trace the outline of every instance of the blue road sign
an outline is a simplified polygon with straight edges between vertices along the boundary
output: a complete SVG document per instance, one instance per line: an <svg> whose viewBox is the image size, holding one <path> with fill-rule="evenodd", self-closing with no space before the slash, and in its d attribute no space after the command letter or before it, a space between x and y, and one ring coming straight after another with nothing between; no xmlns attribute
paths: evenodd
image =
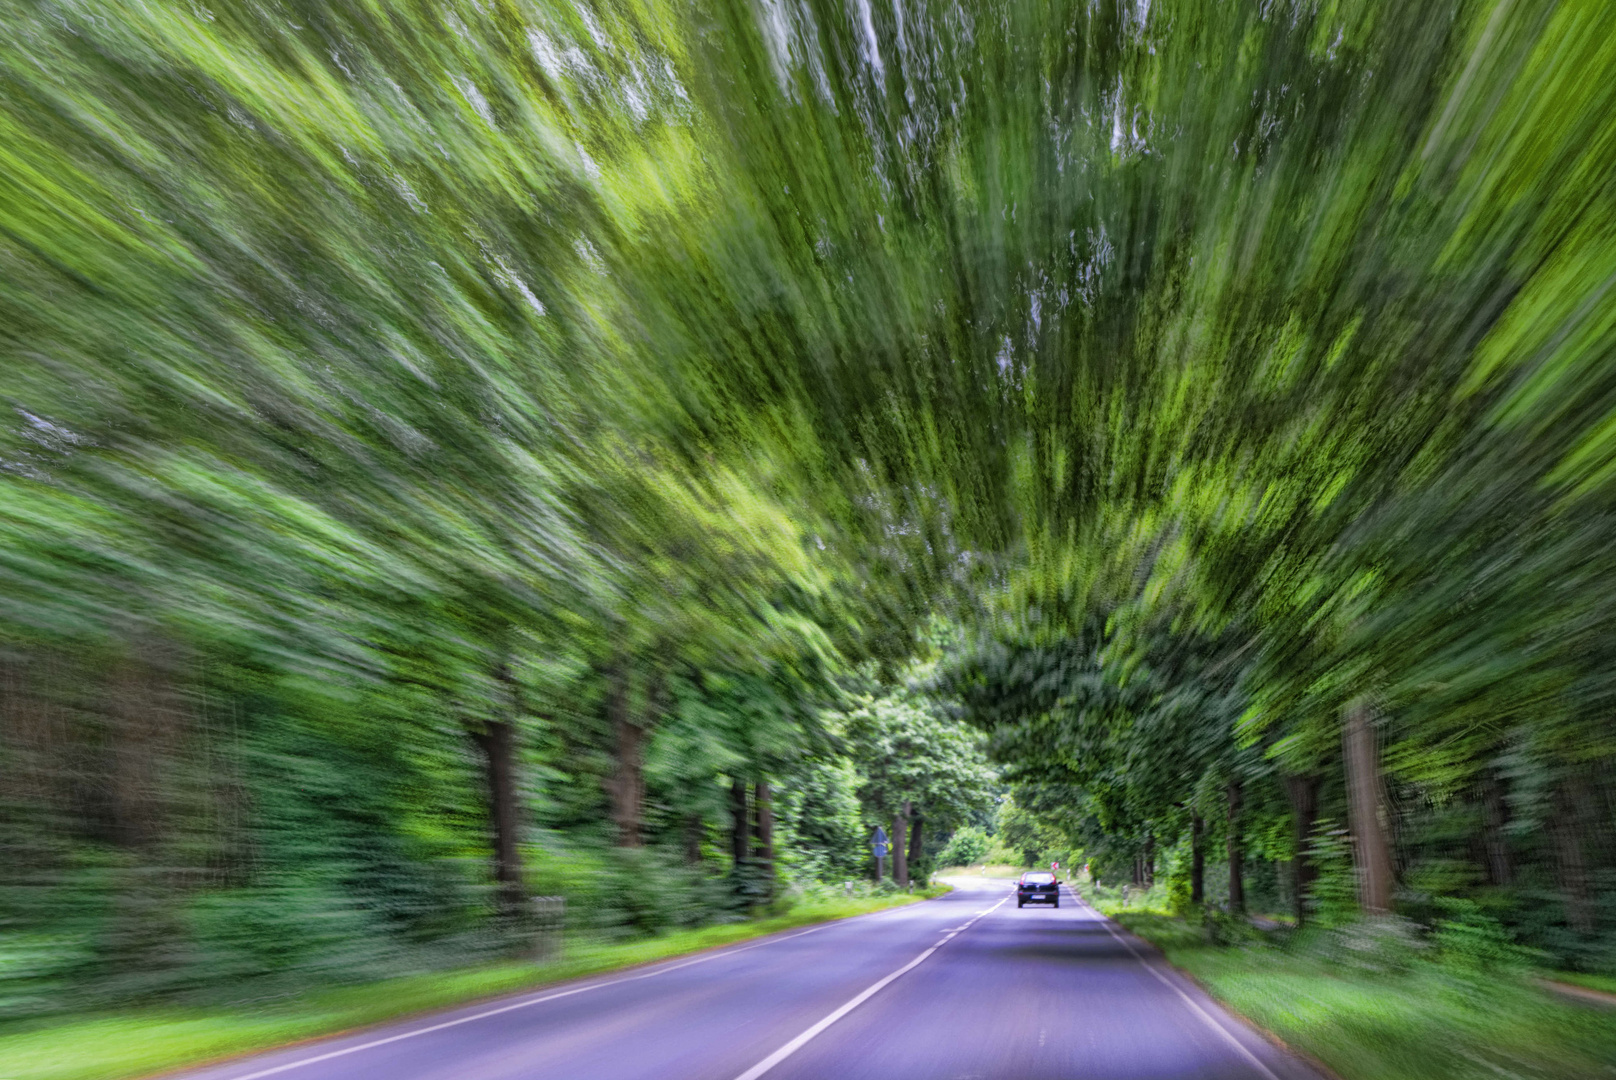
<svg viewBox="0 0 1616 1080"><path fill-rule="evenodd" d="M877 826L872 839L872 853L877 858L883 858L888 854L889 844L887 835L882 827Z"/></svg>

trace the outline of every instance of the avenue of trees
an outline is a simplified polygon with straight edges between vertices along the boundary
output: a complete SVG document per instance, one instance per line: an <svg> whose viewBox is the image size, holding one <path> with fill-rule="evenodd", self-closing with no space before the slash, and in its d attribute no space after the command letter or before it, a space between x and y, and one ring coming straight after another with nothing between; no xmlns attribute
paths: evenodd
<svg viewBox="0 0 1616 1080"><path fill-rule="evenodd" d="M1181 878L1184 901L1326 918L1471 912L1567 965L1616 968L1616 79L1616 10L1607 4L985 0L466 0L462 4L0 2L0 1009L10 1015L183 991L219 979L358 977L499 950L532 894L561 893L605 931L646 931L744 913L794 883L866 877L873 825L901 837L900 882L966 824L987 825L1006 769L1020 844L1064 838L1108 881Z"/></svg>

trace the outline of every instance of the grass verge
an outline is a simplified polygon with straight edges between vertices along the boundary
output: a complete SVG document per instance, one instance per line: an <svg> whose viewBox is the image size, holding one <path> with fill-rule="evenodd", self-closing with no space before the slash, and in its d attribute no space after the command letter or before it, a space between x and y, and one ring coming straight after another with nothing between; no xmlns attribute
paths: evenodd
<svg viewBox="0 0 1616 1080"><path fill-rule="evenodd" d="M1587 1080L1616 1077L1616 1028L1607 1012L1556 999L1520 975L1461 973L1429 960L1416 961L1401 971L1367 972L1274 944L1214 947L1200 928L1158 912L1117 910L1113 918L1162 950L1168 960L1228 1007L1347 1080Z"/></svg>
<svg viewBox="0 0 1616 1080"><path fill-rule="evenodd" d="M511 962L404 977L360 985L323 989L269 1003L212 1008L151 1008L0 1028L0 1076L5 1080L107 1080L151 1074L266 1049L423 1012L723 946L793 928L878 911L942 894L946 885L909 894L802 902L783 915L676 932L657 937L617 943L570 941L561 960L542 964Z"/></svg>

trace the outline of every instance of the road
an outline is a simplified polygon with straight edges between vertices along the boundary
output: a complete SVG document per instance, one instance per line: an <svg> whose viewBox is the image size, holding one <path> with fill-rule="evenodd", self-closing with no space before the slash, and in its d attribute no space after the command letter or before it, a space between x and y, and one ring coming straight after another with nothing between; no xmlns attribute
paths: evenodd
<svg viewBox="0 0 1616 1080"><path fill-rule="evenodd" d="M1146 947L1063 891L1062 906L1017 908L1006 881L964 879L943 898L378 1028L188 1073L189 1080L637 1080L986 1080L1001 1077L1088 1080L1320 1080L1317 1073L1275 1048L1169 969Z"/></svg>

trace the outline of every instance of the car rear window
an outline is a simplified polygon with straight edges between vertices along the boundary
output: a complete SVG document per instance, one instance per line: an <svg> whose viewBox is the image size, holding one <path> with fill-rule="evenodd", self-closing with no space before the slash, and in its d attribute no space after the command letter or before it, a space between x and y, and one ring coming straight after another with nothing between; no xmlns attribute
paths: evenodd
<svg viewBox="0 0 1616 1080"><path fill-rule="evenodd" d="M1045 884L1053 882L1055 879L1053 873L1043 872L1028 873L1023 875L1022 882L1030 884Z"/></svg>

